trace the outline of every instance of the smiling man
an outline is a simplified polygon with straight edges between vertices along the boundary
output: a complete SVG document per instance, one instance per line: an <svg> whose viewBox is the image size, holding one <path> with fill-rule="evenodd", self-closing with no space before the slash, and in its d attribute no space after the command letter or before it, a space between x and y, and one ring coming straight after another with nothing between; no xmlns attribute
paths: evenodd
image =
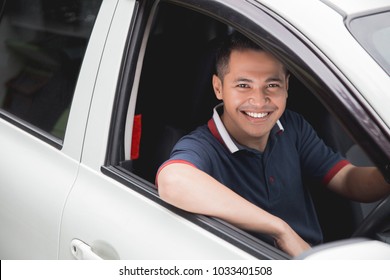
<svg viewBox="0 0 390 280"><path fill-rule="evenodd" d="M213 76L213 85L215 93L218 99L224 101L224 109L221 118L224 125L231 135L237 142L246 146L257 150L264 151L271 130L279 119L285 109L286 105L288 85L288 75L286 70L283 65L269 53L262 51L249 49L245 51L235 50L231 52L229 62L224 59L220 58L217 66L218 74ZM227 55L221 53L224 57Z"/></svg>
<svg viewBox="0 0 390 280"><path fill-rule="evenodd" d="M207 125L202 126L180 140L173 149L170 159L160 167L156 180L161 198L169 203L191 212L217 217L262 237L270 237L269 242L295 257L313 245L322 243L322 233L310 195L303 183L305 178L317 181L337 192L353 199L364 201L375 200L390 193L390 188L376 168L357 168L326 146L307 122L299 115L286 109L289 75L284 65L270 53L264 50L240 34L234 32L220 47L217 53L216 64L217 73L213 77L212 82L216 97L223 102L215 108L213 116Z"/></svg>

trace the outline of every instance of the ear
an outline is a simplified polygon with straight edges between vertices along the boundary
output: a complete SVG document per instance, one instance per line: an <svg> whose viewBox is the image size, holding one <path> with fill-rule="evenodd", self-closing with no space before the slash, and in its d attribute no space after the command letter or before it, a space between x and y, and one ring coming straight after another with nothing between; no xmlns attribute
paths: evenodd
<svg viewBox="0 0 390 280"><path fill-rule="evenodd" d="M286 84L287 98L288 96L289 82L290 75L289 73L286 77Z"/></svg>
<svg viewBox="0 0 390 280"><path fill-rule="evenodd" d="M222 100L223 99L222 88L222 82L218 76L213 74L212 81L214 92L218 100Z"/></svg>
<svg viewBox="0 0 390 280"><path fill-rule="evenodd" d="M287 74L286 77L286 90L290 89L289 88L289 82L290 74Z"/></svg>

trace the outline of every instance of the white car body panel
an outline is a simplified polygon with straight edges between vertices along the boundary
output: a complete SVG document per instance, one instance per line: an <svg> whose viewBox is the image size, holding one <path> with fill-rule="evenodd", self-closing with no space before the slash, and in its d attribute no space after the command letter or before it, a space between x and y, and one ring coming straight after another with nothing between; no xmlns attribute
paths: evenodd
<svg viewBox="0 0 390 280"><path fill-rule="evenodd" d="M8 136L2 138L2 144L0 148L1 157L9 160L1 161L0 165L2 185L0 191L1 203L0 222L3 226L0 232L0 259L56 259L57 255L61 216L66 199L76 177L78 166L78 162L33 136L0 119L0 134Z"/></svg>
<svg viewBox="0 0 390 280"><path fill-rule="evenodd" d="M345 241L335 242L334 244L326 245L321 245L314 249L310 250L306 252L302 255L302 259L311 260L386 260L390 259L390 246L382 242L374 240L353 240L351 241Z"/></svg>
<svg viewBox="0 0 390 280"><path fill-rule="evenodd" d="M82 162L84 166L88 166L96 170L100 170L105 161L108 136L110 127L113 104L117 88L117 84L119 77L119 73L122 62L125 45L134 9L135 0L119 0L115 10L115 15L110 25L110 31L105 43L104 52L99 64L99 72L97 77L97 81L95 85L93 98L91 102L91 110L89 113L89 118L84 146Z"/></svg>
<svg viewBox="0 0 390 280"><path fill-rule="evenodd" d="M363 12L372 11L376 11L374 10L381 9L389 5L389 1L387 0L372 0L368 1L364 0L345 0L341 1L337 0L322 0L323 2L328 4L334 7L338 10L343 12L344 13L349 15L354 14L359 14Z"/></svg>
<svg viewBox="0 0 390 280"><path fill-rule="evenodd" d="M114 13L117 6L118 0L114 0L108 1L103 1L89 41L87 49L80 72L72 103L70 115L68 121L67 132L65 136L63 151L71 156L80 160L82 149L84 145L84 138L92 96L95 87L98 71L100 66L102 53L106 44L107 36Z"/></svg>

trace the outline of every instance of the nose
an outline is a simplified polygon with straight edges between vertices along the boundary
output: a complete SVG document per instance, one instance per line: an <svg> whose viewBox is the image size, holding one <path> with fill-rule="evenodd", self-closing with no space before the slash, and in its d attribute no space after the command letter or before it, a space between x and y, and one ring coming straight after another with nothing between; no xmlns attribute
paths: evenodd
<svg viewBox="0 0 390 280"><path fill-rule="evenodd" d="M254 90L250 97L249 102L252 105L261 106L270 102L270 100L269 96L262 91L260 90Z"/></svg>

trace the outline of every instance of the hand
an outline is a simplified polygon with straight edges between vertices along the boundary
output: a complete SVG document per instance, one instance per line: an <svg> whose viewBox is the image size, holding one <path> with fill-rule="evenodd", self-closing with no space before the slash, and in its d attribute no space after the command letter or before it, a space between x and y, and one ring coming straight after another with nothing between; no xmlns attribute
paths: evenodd
<svg viewBox="0 0 390 280"><path fill-rule="evenodd" d="M295 257L299 255L310 248L310 245L301 238L291 227L286 224L285 223L285 227L281 234L278 235L274 237L276 247L280 249L293 257Z"/></svg>

